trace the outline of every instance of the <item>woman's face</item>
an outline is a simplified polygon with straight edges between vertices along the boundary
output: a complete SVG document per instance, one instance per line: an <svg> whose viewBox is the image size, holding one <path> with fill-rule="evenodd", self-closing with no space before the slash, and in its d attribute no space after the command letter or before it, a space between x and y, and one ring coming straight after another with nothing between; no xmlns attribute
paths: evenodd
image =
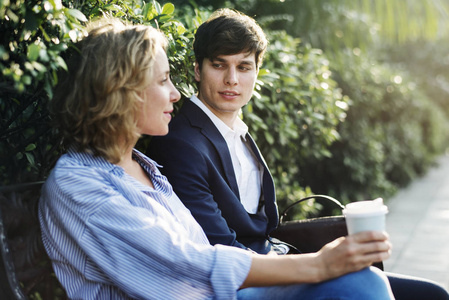
<svg viewBox="0 0 449 300"><path fill-rule="evenodd" d="M138 125L141 134L152 135L166 135L168 132L168 125L171 119L171 114L173 111L173 103L177 102L180 98L180 94L176 89L170 79L170 70L168 60L165 52L162 47L158 47L151 72L152 71L151 82L144 90L141 95L144 101L141 111L139 115Z"/></svg>

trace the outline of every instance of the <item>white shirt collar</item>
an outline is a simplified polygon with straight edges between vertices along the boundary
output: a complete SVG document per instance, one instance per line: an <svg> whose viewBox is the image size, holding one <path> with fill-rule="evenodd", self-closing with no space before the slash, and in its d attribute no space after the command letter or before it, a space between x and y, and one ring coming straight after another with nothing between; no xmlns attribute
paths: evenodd
<svg viewBox="0 0 449 300"><path fill-rule="evenodd" d="M234 125L234 130L229 127L208 108L196 95L191 95L190 100L200 108L211 120L217 128L222 135L225 139L229 134L241 136L242 138L246 140L246 135L248 132L248 126L240 118L236 118Z"/></svg>

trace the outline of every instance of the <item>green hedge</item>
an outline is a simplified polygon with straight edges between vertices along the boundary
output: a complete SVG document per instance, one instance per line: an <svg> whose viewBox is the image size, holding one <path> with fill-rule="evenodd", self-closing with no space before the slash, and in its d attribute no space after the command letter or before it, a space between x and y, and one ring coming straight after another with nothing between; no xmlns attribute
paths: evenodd
<svg viewBox="0 0 449 300"><path fill-rule="evenodd" d="M60 1L38 1L13 0L0 3L0 29L2 39L0 47L0 116L0 171L1 175L0 182L6 184L42 179L46 176L57 155L58 140L53 134L48 124L49 119L46 109L46 105L52 93L52 88L57 82L57 70L67 68L61 55L82 33L82 26L80 22L86 20L85 16L76 10L63 6Z"/></svg>
<svg viewBox="0 0 449 300"><path fill-rule="evenodd" d="M332 157L320 161L311 160L304 167L311 175L306 182L311 185L314 191L335 194L346 200L354 199L358 200L370 198L391 196L399 187L403 187L413 179L422 174L434 163L436 156L441 154L447 146L448 125L444 112L428 99L406 75L397 72L385 65L375 64L363 57L355 59L347 55L345 64L353 66L333 73L343 93L353 99L345 122L340 123L338 131L342 137L328 149L332 152ZM324 177L328 180L318 180Z"/></svg>
<svg viewBox="0 0 449 300"><path fill-rule="evenodd" d="M282 23L286 29L293 24L292 15L270 15L270 11L262 11L257 17L271 41L257 84L254 99L243 109L243 116L260 147L272 171L277 187L277 194L281 209L297 198L314 192L325 193L346 201L381 196L386 197L426 170L447 145L447 121L429 93L415 78L416 74L400 65L400 55L391 58L384 49L371 49L382 54L382 63L371 53L336 47L317 49L291 35L291 30L277 30ZM57 0L37 1L15 0L1 3L0 9L2 40L0 48L0 115L0 167L2 184L45 179L58 156L63 150L56 132L50 126L46 107L58 78L57 71L65 69L64 54L83 33L84 20L107 14L138 23L149 24L164 31L170 39L169 55L173 80L183 95L189 97L194 91L192 40L195 30L211 12L212 8L202 8L197 4L209 4L207 0L175 7L170 3L160 4L155 1L110 1L94 0L61 2ZM370 30L371 23L345 17L343 21L363 30ZM241 7L255 8L256 1L239 1ZM338 22L345 11L336 11L330 22ZM358 38L372 39L372 34L358 34ZM142 140L137 147L144 149L149 138ZM327 16L330 8L325 5L325 13L316 15ZM308 203L303 210L312 210L314 206ZM316 31L306 36L318 36ZM442 51L436 55L445 56Z"/></svg>

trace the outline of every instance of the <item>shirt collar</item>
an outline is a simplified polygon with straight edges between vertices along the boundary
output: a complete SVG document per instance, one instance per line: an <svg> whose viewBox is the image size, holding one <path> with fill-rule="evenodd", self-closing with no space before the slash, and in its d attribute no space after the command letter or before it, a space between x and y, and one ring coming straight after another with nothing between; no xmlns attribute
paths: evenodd
<svg viewBox="0 0 449 300"><path fill-rule="evenodd" d="M100 168L109 171L118 170L122 170L122 168L117 166L117 165L111 163L104 158L100 156L95 156L92 151L88 150L83 151L79 151L79 149L75 146L71 146L68 151L68 155L72 157L78 161L85 166L92 166Z"/></svg>
<svg viewBox="0 0 449 300"><path fill-rule="evenodd" d="M123 174L124 172L123 168L115 164L110 163L109 161L104 158L100 156L96 156L90 151L78 151L76 147L73 146L68 149L68 154L73 157L86 166L93 166L98 167L105 170L110 171L119 172L117 173ZM133 157L139 160L144 162L153 173L158 174L159 172L157 167L161 167L156 162L142 154L142 153L135 149L133 149Z"/></svg>
<svg viewBox="0 0 449 300"><path fill-rule="evenodd" d="M229 127L208 108L196 95L191 95L190 100L200 108L211 120L217 128L224 138L225 137L230 135L237 135L241 137L246 140L246 135L248 132L248 126L240 118L236 118L234 125L234 130Z"/></svg>

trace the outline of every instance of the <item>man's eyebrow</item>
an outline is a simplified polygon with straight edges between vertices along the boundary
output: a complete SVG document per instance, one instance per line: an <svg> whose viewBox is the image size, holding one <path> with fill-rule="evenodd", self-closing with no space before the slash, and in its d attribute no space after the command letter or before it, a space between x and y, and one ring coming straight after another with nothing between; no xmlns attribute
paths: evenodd
<svg viewBox="0 0 449 300"><path fill-rule="evenodd" d="M250 65L255 65L255 62L251 60L243 60L239 63L241 64Z"/></svg>
<svg viewBox="0 0 449 300"><path fill-rule="evenodd" d="M215 62L213 61L223 62L227 62L227 60L223 58L217 57L213 57L215 58L211 58L210 61Z"/></svg>
<svg viewBox="0 0 449 300"><path fill-rule="evenodd" d="M240 61L239 64L250 65L255 65L255 62L253 60L249 59L248 60L244 59ZM224 63L226 63L229 61L224 58L220 57L216 57L209 60L212 62L214 62L216 61Z"/></svg>

